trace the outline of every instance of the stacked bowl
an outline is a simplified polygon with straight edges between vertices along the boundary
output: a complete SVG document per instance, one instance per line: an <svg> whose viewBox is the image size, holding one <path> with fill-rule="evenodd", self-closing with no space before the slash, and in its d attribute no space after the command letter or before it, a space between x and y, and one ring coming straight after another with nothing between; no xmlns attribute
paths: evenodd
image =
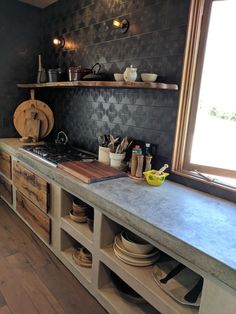
<svg viewBox="0 0 236 314"><path fill-rule="evenodd" d="M72 254L72 257L75 263L80 266L82 267L91 268L92 266L92 255L86 248L82 247L78 248L76 248Z"/></svg>
<svg viewBox="0 0 236 314"><path fill-rule="evenodd" d="M126 229L119 234L115 236L113 247L115 255L122 261L130 265L142 267L152 265L158 260L160 256L160 252L152 245Z"/></svg>
<svg viewBox="0 0 236 314"><path fill-rule="evenodd" d="M79 199L75 199L73 202L73 206L71 211L70 209L70 218L74 221L78 223L83 223L87 222L89 226L90 229L93 230L93 220L94 212L93 208L81 200Z"/></svg>

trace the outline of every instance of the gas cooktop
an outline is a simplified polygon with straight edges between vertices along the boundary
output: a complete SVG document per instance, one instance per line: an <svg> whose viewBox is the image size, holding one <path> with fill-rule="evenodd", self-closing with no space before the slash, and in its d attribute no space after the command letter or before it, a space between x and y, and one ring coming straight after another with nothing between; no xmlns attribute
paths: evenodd
<svg viewBox="0 0 236 314"><path fill-rule="evenodd" d="M36 157L42 161L46 162L55 167L60 163L68 161L77 161L90 162L96 159L96 155L92 153L86 151L72 146L66 145L58 145L51 143L46 143L48 144L36 145L26 145L21 148L25 151L26 151L35 157Z"/></svg>

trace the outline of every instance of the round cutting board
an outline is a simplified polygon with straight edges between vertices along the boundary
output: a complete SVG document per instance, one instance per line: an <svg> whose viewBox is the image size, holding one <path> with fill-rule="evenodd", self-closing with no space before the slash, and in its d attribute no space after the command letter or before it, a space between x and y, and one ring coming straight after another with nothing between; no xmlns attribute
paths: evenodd
<svg viewBox="0 0 236 314"><path fill-rule="evenodd" d="M41 101L35 99L34 94L34 90L31 90L31 99L23 102L16 108L13 119L15 127L22 137L23 135L24 137L24 129L25 119L31 117L31 112L36 112L40 115L36 118L40 119L40 138L46 137L52 131L54 124L54 116L52 111L49 106L45 103Z"/></svg>

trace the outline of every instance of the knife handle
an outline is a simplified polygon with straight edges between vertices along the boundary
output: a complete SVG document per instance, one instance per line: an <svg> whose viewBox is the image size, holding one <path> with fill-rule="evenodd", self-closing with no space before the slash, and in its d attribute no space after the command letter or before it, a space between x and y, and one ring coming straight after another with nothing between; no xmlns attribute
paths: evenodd
<svg viewBox="0 0 236 314"><path fill-rule="evenodd" d="M196 302L201 291L203 286L203 278L201 277L196 284L184 297L185 300L191 303L195 303Z"/></svg>
<svg viewBox="0 0 236 314"><path fill-rule="evenodd" d="M175 276L187 266L182 265L184 264L179 263L176 267L169 272L164 278L160 279L160 282L164 284L166 284L169 280Z"/></svg>

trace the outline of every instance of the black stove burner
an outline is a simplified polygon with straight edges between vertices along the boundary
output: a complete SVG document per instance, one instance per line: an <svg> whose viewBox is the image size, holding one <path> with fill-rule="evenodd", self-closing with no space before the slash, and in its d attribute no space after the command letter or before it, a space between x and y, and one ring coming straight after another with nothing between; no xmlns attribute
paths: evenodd
<svg viewBox="0 0 236 314"><path fill-rule="evenodd" d="M51 143L52 144L34 145L27 145L22 147L22 150L23 149L37 157L41 159L45 160L51 164L55 165L55 166L59 163L61 163L67 161L77 161L75 160L84 161L92 161L96 159L96 155L91 153L71 146L65 145L58 145Z"/></svg>

